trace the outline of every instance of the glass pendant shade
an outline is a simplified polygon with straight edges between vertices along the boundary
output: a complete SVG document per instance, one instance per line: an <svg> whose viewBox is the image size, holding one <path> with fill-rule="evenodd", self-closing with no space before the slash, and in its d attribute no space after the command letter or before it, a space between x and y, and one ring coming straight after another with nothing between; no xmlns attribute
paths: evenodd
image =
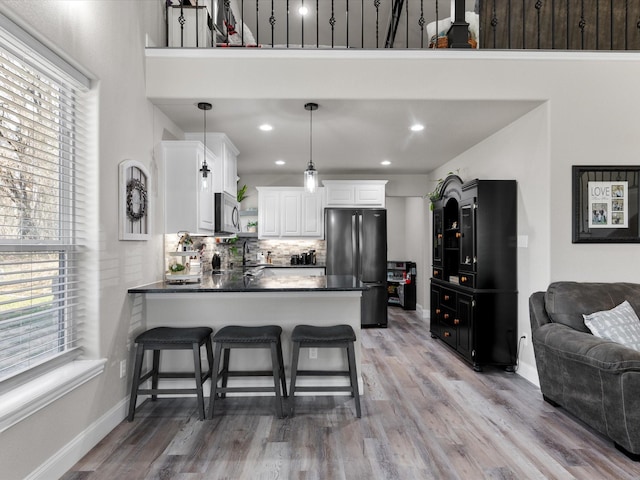
<svg viewBox="0 0 640 480"><path fill-rule="evenodd" d="M314 193L318 186L318 180L317 171L314 166L312 162L310 162L307 168L304 173L304 186L306 191L310 193Z"/></svg>
<svg viewBox="0 0 640 480"><path fill-rule="evenodd" d="M202 176L201 179L201 189L205 192L208 188L208 175L210 171L206 163L206 157L203 162L202 166L199 171L200 171ZM205 156L206 154L206 146L205 148Z"/></svg>

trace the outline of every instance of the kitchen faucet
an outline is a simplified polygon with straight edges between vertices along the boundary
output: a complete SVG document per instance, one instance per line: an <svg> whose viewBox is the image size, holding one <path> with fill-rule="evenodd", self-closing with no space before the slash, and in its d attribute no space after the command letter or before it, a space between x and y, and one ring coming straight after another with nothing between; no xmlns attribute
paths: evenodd
<svg viewBox="0 0 640 480"><path fill-rule="evenodd" d="M243 243L242 252L242 266L245 267L246 265L246 254L249 253L248 245L246 239Z"/></svg>

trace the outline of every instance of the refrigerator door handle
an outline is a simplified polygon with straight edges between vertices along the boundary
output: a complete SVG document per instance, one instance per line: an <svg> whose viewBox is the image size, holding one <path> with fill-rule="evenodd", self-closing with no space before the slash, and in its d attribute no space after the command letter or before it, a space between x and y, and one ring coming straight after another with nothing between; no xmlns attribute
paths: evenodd
<svg viewBox="0 0 640 480"><path fill-rule="evenodd" d="M363 241L363 217L362 213L358 213L358 240L359 238L358 252L359 256L358 261L358 278L362 280L362 268L363 260L362 256L363 254L362 250L363 250L361 245Z"/></svg>
<svg viewBox="0 0 640 480"><path fill-rule="evenodd" d="M352 246L352 258L356 264L353 267L353 275L359 279L358 273L359 267L358 262L359 264L359 259L357 256L358 250L357 227L357 222L356 215L355 212L352 216L351 220L352 226L351 224Z"/></svg>

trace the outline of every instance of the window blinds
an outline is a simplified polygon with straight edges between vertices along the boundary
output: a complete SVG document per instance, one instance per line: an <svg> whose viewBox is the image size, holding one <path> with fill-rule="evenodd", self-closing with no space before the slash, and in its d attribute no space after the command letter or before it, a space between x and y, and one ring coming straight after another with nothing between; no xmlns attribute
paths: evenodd
<svg viewBox="0 0 640 480"><path fill-rule="evenodd" d="M85 198L87 184L85 162L86 120L82 112L83 97L89 83L78 79L78 71L70 75L68 64L23 32L16 35L15 25L7 29L7 18L0 17L0 381L41 364L66 355L82 346L80 334L84 293L80 278L85 240Z"/></svg>

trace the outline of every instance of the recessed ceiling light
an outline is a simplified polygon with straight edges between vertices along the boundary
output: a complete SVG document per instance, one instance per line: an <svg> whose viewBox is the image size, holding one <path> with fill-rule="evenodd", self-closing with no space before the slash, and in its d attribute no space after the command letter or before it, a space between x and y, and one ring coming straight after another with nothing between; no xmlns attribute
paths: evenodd
<svg viewBox="0 0 640 480"><path fill-rule="evenodd" d="M305 6L301 6L298 10L299 14L305 16L303 15L307 15L309 11L307 7Z"/></svg>
<svg viewBox="0 0 640 480"><path fill-rule="evenodd" d="M273 130L273 126L269 124L263 124L259 126L259 129L263 131L269 131Z"/></svg>
<svg viewBox="0 0 640 480"><path fill-rule="evenodd" d="M279 165L284 165L286 162L283 160L278 160L274 162L276 163L274 164Z"/></svg>
<svg viewBox="0 0 640 480"><path fill-rule="evenodd" d="M424 125L419 124L415 124L410 127L411 131L412 131L416 132L424 130Z"/></svg>
<svg viewBox="0 0 640 480"><path fill-rule="evenodd" d="M382 166L387 166L391 164L391 161L387 160L385 160L380 162Z"/></svg>

